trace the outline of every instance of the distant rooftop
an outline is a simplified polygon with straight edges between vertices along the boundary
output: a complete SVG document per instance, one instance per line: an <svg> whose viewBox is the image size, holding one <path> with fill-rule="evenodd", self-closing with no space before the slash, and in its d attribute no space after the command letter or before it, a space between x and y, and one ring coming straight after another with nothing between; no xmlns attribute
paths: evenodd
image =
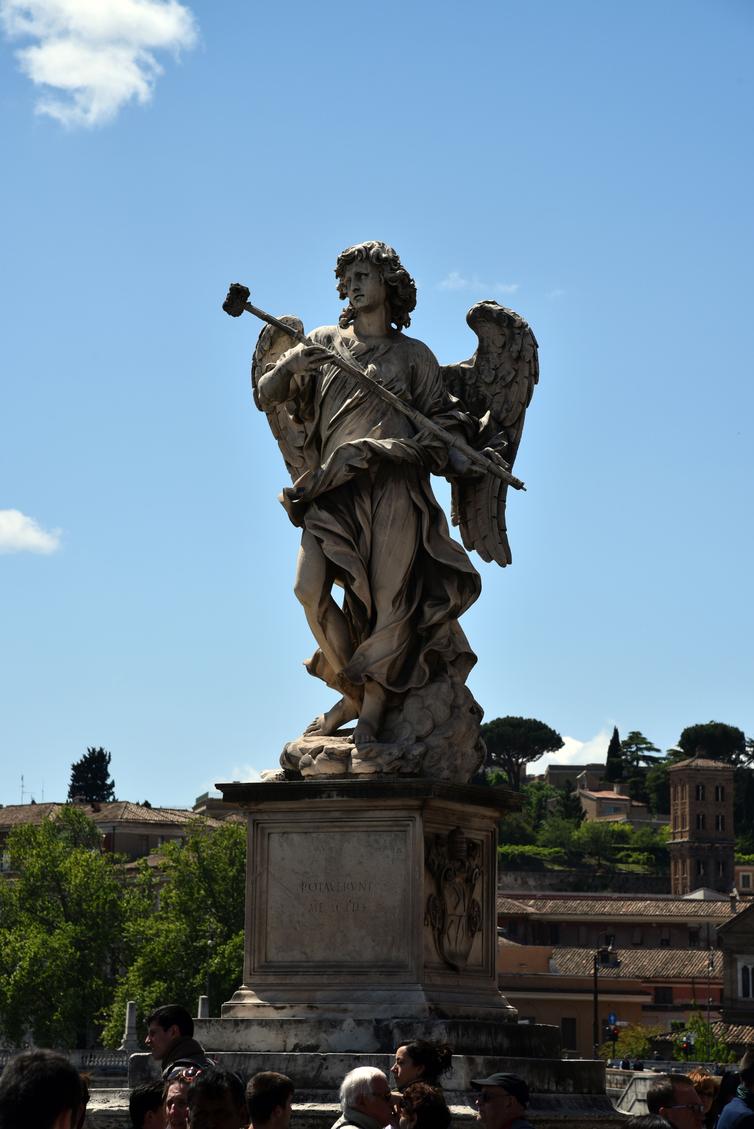
<svg viewBox="0 0 754 1129"><path fill-rule="evenodd" d="M727 895L720 895L717 901L671 895L652 895L631 897L621 894L588 894L584 893L528 895L505 893L498 896L497 903L498 914L509 915L538 915L577 919L586 917L606 919L613 922L618 915L629 916L634 920L664 918L687 919L696 917L726 920L737 912Z"/></svg>

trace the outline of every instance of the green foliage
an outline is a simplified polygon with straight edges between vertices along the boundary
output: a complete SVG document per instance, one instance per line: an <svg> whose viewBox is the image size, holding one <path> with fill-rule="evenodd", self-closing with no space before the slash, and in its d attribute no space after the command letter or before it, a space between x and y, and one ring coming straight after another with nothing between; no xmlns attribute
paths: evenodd
<svg viewBox="0 0 754 1129"><path fill-rule="evenodd" d="M539 846L546 848L557 848L570 856L576 848L575 837L578 825L572 821L554 815L539 828L536 841Z"/></svg>
<svg viewBox="0 0 754 1129"><path fill-rule="evenodd" d="M685 728L680 735L677 748L668 751L674 761L690 757L699 754L713 759L717 759L736 766L744 766L750 764L754 758L754 749L740 728L714 721L702 724L696 724Z"/></svg>
<svg viewBox="0 0 754 1129"><path fill-rule="evenodd" d="M668 770L668 761L661 761L649 768L645 778L645 784L650 811L654 814L668 815L670 811L670 788Z"/></svg>
<svg viewBox="0 0 754 1129"><path fill-rule="evenodd" d="M556 789L542 781L534 781L520 788L523 799L523 812L531 824L535 828L539 827L547 818L556 801L558 793Z"/></svg>
<svg viewBox="0 0 754 1129"><path fill-rule="evenodd" d="M616 822L584 821L574 833L574 845L588 857L592 860L598 869L603 869L606 863L613 861L615 852L620 847L628 844L632 834L630 825Z"/></svg>
<svg viewBox="0 0 754 1129"><path fill-rule="evenodd" d="M564 864L566 860L564 852L558 848L527 845L503 845L498 847L499 864L502 869L510 869L539 870L545 868L546 864Z"/></svg>
<svg viewBox="0 0 754 1129"><path fill-rule="evenodd" d="M92 1031L92 1020L111 1002L124 920L123 871L118 858L100 853L100 835L94 824L79 810L67 807L56 817L35 825L21 826L10 833L7 845L14 877L0 884L0 1029L9 1042L18 1045L30 1036L36 1044L65 1048L85 1044Z"/></svg>
<svg viewBox="0 0 754 1129"><path fill-rule="evenodd" d="M567 788L559 788L553 809L554 814L558 817L573 823L574 829L585 818L578 792L570 790Z"/></svg>
<svg viewBox="0 0 754 1129"><path fill-rule="evenodd" d="M635 769L644 765L653 765L661 760L660 750L639 731L631 731L621 743L621 751L624 764L631 769Z"/></svg>
<svg viewBox="0 0 754 1129"><path fill-rule="evenodd" d="M673 1036L676 1057L682 1061L691 1061L729 1063L736 1061L736 1055L725 1042L716 1037L713 1030L700 1013L696 1012L691 1015L683 1031Z"/></svg>
<svg viewBox="0 0 754 1129"><path fill-rule="evenodd" d="M243 825L227 822L214 831L202 825L193 830L185 844L166 844L163 848L164 863L158 875L143 862L131 896L131 905L125 927L125 940L129 959L109 1008L103 1038L107 1045L115 1046L121 1037L127 1000L137 1000L141 1019L156 1006L169 1000L193 1009L199 996L209 987L210 1005L214 1010L236 990L242 978L246 839Z"/></svg>
<svg viewBox="0 0 754 1129"><path fill-rule="evenodd" d="M630 1024L625 1027L620 1028L620 1034L614 1045L611 1039L599 1047L599 1056L605 1059L616 1058L634 1061L648 1058L653 1050L652 1043L654 1039L662 1037L665 1029L661 1026L646 1026L638 1024Z"/></svg>
<svg viewBox="0 0 754 1129"><path fill-rule="evenodd" d="M607 751L606 759L605 780L612 783L622 780L623 774L623 759L619 734L617 727L614 727Z"/></svg>
<svg viewBox="0 0 754 1129"><path fill-rule="evenodd" d="M536 836L530 820L525 814L518 812L512 812L501 819L498 825L498 839L501 844L510 845L518 845L535 844Z"/></svg>
<svg viewBox="0 0 754 1129"><path fill-rule="evenodd" d="M481 733L487 748L486 769L498 768L505 772L509 784L516 791L520 791L522 773L525 765L540 758L544 753L556 751L564 746L559 734L544 723L535 719L506 716L481 725Z"/></svg>
<svg viewBox="0 0 754 1129"><path fill-rule="evenodd" d="M114 783L109 774L111 754L101 747L89 747L85 755L71 766L71 776L68 793L69 801L79 796L88 802L111 802L114 798Z"/></svg>

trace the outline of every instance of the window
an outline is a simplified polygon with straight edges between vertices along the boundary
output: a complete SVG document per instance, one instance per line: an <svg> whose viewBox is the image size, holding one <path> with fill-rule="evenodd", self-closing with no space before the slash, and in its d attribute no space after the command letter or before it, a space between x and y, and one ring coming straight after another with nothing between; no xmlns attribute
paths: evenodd
<svg viewBox="0 0 754 1129"><path fill-rule="evenodd" d="M654 988L654 1001L655 1005L672 1006L673 1002L673 991L672 987L666 986L658 986Z"/></svg>
<svg viewBox="0 0 754 1129"><path fill-rule="evenodd" d="M697 877L703 876L705 872L705 864L703 859L696 859L696 873Z"/></svg>
<svg viewBox="0 0 754 1129"><path fill-rule="evenodd" d="M568 1050L575 1051L577 1047L576 1019L572 1017L563 1017L560 1021L562 1045L563 1050Z"/></svg>
<svg viewBox="0 0 754 1129"><path fill-rule="evenodd" d="M696 818L696 830L705 830L705 813L697 813Z"/></svg>
<svg viewBox="0 0 754 1129"><path fill-rule="evenodd" d="M722 878L725 874L725 866L724 862L720 861L718 863L718 876Z"/></svg>
<svg viewBox="0 0 754 1129"><path fill-rule="evenodd" d="M724 802L725 798L725 785L715 785L715 802Z"/></svg>
<svg viewBox="0 0 754 1129"><path fill-rule="evenodd" d="M715 816L715 827L716 831L725 831L725 816L721 814Z"/></svg>
<svg viewBox="0 0 754 1129"><path fill-rule="evenodd" d="M702 783L697 783L695 791L697 801L705 801L705 785Z"/></svg>
<svg viewBox="0 0 754 1129"><path fill-rule="evenodd" d="M689 928L689 947L694 948L698 948L700 945L700 928Z"/></svg>
<svg viewBox="0 0 754 1129"><path fill-rule="evenodd" d="M643 933L641 928L637 927L633 929L632 940L632 944L635 946L641 946L643 943Z"/></svg>
<svg viewBox="0 0 754 1129"><path fill-rule="evenodd" d="M670 947L671 940L670 931L669 927L666 926L661 928L660 935L660 939L659 943L660 947Z"/></svg>
<svg viewBox="0 0 754 1129"><path fill-rule="evenodd" d="M753 967L750 965L740 965L740 994L741 998L750 999L752 996L752 975Z"/></svg>
<svg viewBox="0 0 754 1129"><path fill-rule="evenodd" d="M742 872L740 875L740 881L742 889L751 889L752 883L751 881L752 877L751 872Z"/></svg>

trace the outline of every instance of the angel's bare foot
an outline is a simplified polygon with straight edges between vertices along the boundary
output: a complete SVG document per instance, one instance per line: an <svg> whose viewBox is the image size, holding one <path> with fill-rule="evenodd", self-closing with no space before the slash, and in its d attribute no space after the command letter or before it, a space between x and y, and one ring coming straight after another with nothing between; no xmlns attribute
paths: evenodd
<svg viewBox="0 0 754 1129"><path fill-rule="evenodd" d="M384 709L386 696L385 690L376 682L369 681L365 683L363 703L359 713L359 719L354 732L353 740L355 745L372 743L378 741L378 735Z"/></svg>
<svg viewBox="0 0 754 1129"><path fill-rule="evenodd" d="M354 700L343 697L329 710L312 721L305 731L305 735L318 735L329 736L333 735L346 723L358 717L359 709L358 705Z"/></svg>

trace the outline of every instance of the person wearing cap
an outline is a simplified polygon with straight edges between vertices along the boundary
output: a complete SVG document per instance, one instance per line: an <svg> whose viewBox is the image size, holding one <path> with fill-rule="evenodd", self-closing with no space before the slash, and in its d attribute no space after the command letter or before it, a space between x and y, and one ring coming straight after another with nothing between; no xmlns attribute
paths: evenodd
<svg viewBox="0 0 754 1129"><path fill-rule="evenodd" d="M483 1129L534 1129L529 1120L524 1116L529 1102L529 1088L524 1079L517 1075L506 1073L495 1073L484 1079L472 1079L471 1084L477 1092L475 1098L478 1109L478 1117Z"/></svg>

